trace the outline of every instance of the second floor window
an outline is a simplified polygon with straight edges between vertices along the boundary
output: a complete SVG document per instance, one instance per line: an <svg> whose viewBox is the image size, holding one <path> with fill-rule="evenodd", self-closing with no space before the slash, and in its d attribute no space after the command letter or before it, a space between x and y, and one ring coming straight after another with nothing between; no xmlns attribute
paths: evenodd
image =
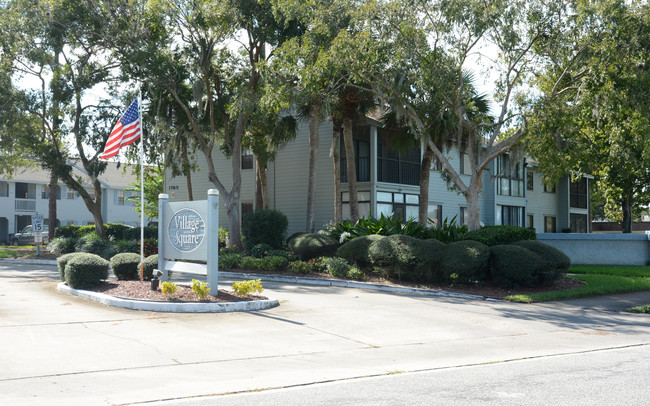
<svg viewBox="0 0 650 406"><path fill-rule="evenodd" d="M241 169L253 169L254 156L252 151L251 151L247 149L243 149L242 151L241 162Z"/></svg>
<svg viewBox="0 0 650 406"><path fill-rule="evenodd" d="M123 190L119 190L118 192L117 190L117 205L124 205L125 203L125 193Z"/></svg>
<svg viewBox="0 0 650 406"><path fill-rule="evenodd" d="M517 197L524 197L524 184L523 165L517 162L518 163L511 162L509 155L502 155L497 158L497 193L501 195Z"/></svg>
<svg viewBox="0 0 650 406"><path fill-rule="evenodd" d="M587 178L583 178L578 181L570 183L570 206L575 208L579 208L586 209L588 204L587 199L588 195L587 190Z"/></svg>
<svg viewBox="0 0 650 406"><path fill-rule="evenodd" d="M75 197L75 191L72 189L71 188L67 188L66 194L66 198L69 199L74 199Z"/></svg>

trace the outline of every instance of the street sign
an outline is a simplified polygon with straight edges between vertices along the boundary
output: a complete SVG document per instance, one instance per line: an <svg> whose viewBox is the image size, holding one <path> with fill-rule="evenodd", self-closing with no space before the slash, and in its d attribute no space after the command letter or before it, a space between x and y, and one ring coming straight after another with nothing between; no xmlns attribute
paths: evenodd
<svg viewBox="0 0 650 406"><path fill-rule="evenodd" d="M36 213L35 214L31 216L32 220L32 231L35 232L40 232L44 231L43 222L43 215Z"/></svg>
<svg viewBox="0 0 650 406"><path fill-rule="evenodd" d="M34 240L35 245L42 245L43 243L43 239L42 232L34 232Z"/></svg>

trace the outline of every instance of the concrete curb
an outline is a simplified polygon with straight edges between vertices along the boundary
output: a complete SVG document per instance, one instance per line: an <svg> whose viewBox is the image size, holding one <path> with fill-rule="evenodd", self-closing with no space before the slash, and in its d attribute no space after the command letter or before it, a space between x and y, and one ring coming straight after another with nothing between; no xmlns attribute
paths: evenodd
<svg viewBox="0 0 650 406"><path fill-rule="evenodd" d="M270 309L279 305L278 300L270 298L265 300L256 300L241 302L219 303L181 303L152 301L122 298L108 295L102 293L83 290L74 289L61 282L56 286L59 291L110 306L134 310L160 312L183 313L213 313L236 312L253 311Z"/></svg>
<svg viewBox="0 0 650 406"><path fill-rule="evenodd" d="M17 259L6 259L2 258L4 259L0 259L0 264L4 263L15 264L38 265L51 265L56 266L58 261L54 260L41 260L31 259L27 260Z"/></svg>
<svg viewBox="0 0 650 406"><path fill-rule="evenodd" d="M219 275L227 278L242 279L246 280L253 279L259 279L263 281L291 283L318 286L327 286L364 289L393 293L406 293L430 296L447 297L459 298L472 300L501 301L501 300L482 296L424 289L399 287L374 284L364 282L341 280L337 280L287 276L224 271L220 271ZM23 260L1 259L0 263L11 263L41 265L57 265L56 260Z"/></svg>

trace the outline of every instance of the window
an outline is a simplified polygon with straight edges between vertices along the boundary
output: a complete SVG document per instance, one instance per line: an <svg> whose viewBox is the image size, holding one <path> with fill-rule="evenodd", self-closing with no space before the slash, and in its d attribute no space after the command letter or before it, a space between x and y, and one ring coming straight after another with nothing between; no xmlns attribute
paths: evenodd
<svg viewBox="0 0 650 406"><path fill-rule="evenodd" d="M547 233L555 233L556 231L556 218L551 216L545 216L544 219L544 232Z"/></svg>
<svg viewBox="0 0 650 406"><path fill-rule="evenodd" d="M0 182L0 197L8 197L9 195L9 185L7 182L1 181Z"/></svg>
<svg viewBox="0 0 650 406"><path fill-rule="evenodd" d="M466 207L460 207L459 226L460 226L464 225L468 223L468 212Z"/></svg>
<svg viewBox="0 0 650 406"><path fill-rule="evenodd" d="M528 171L526 177L527 175L527 190L532 191L534 190L534 174L532 171Z"/></svg>
<svg viewBox="0 0 650 406"><path fill-rule="evenodd" d="M74 220L67 220L66 223L67 227L68 226L74 225Z"/></svg>
<svg viewBox="0 0 650 406"><path fill-rule="evenodd" d="M75 198L75 192L73 188L68 187L66 191L66 199L68 199L70 200Z"/></svg>
<svg viewBox="0 0 650 406"><path fill-rule="evenodd" d="M421 162L420 149L419 143L413 143L411 147L407 150L399 152L390 147L389 136L383 129L380 129L380 136L377 141L377 177L379 182L413 185L419 185L419 175Z"/></svg>
<svg viewBox="0 0 650 406"><path fill-rule="evenodd" d="M461 152L460 155L460 173L464 175L471 175L471 164L469 159L469 155L466 153Z"/></svg>
<svg viewBox="0 0 650 406"><path fill-rule="evenodd" d="M370 143L366 141L354 139L353 142L355 157L356 172L357 182L366 182L370 181ZM340 149L340 156L341 182L348 182L347 173L347 157L343 141L341 138Z"/></svg>
<svg viewBox="0 0 650 406"><path fill-rule="evenodd" d="M532 214L528 214L527 217L527 228L535 230L534 223L534 215Z"/></svg>
<svg viewBox="0 0 650 406"><path fill-rule="evenodd" d="M432 159L431 170L437 171L441 171L442 169L442 165L440 161L434 156Z"/></svg>
<svg viewBox="0 0 650 406"><path fill-rule="evenodd" d="M370 215L370 191L359 191L357 194L358 205L359 217L366 217ZM350 218L350 201L349 192L342 192L342 216L345 218Z"/></svg>
<svg viewBox="0 0 650 406"><path fill-rule="evenodd" d="M550 186L548 184L544 183L544 192L551 193L556 193L556 185Z"/></svg>
<svg viewBox="0 0 650 406"><path fill-rule="evenodd" d="M570 182L570 206L576 208L587 209L588 202L587 195L588 197L587 188L587 178L583 178L576 182Z"/></svg>
<svg viewBox="0 0 650 406"><path fill-rule="evenodd" d="M117 198L117 205L124 205L125 203L125 194L124 190L118 190L117 192L116 190Z"/></svg>
<svg viewBox="0 0 650 406"><path fill-rule="evenodd" d="M49 189L49 185L42 185L41 190L41 198L44 199L49 199L49 194L50 196ZM56 186L57 196L57 200L61 200L61 188L60 186Z"/></svg>
<svg viewBox="0 0 650 406"><path fill-rule="evenodd" d="M588 219L586 214L578 214L570 213L570 229L572 233L587 233L588 231L587 227L588 223Z"/></svg>
<svg viewBox="0 0 650 406"><path fill-rule="evenodd" d="M406 220L410 219L416 221L419 219L419 195L411 194L384 192L377 192L377 216L383 214L386 216L391 216L397 219Z"/></svg>
<svg viewBox="0 0 650 406"><path fill-rule="evenodd" d="M509 155L502 155L497 158L497 194L501 195L517 197L524 197L524 188L523 165L519 163L512 164Z"/></svg>
<svg viewBox="0 0 650 406"><path fill-rule="evenodd" d="M253 152L247 149L242 149L241 164L241 169L253 169L253 165L254 157Z"/></svg>
<svg viewBox="0 0 650 406"><path fill-rule="evenodd" d="M428 209L428 218L433 221L436 225L441 226L442 226L443 222L443 216L442 218L443 213L442 206L443 205L429 204Z"/></svg>
<svg viewBox="0 0 650 406"><path fill-rule="evenodd" d="M500 214L500 222L498 218L497 219L497 224L504 225L520 226L523 227L524 225L524 207L514 206L505 206L505 205L501 207L500 213L497 212L497 216Z"/></svg>

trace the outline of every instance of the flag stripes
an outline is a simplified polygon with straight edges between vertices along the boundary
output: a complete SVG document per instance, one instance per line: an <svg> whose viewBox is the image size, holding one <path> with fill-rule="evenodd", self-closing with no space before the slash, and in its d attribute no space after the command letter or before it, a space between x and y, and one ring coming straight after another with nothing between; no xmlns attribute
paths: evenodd
<svg viewBox="0 0 650 406"><path fill-rule="evenodd" d="M117 155L122 147L129 145L141 137L141 123L138 105L138 101L136 98L114 127L108 139L104 150L99 159L106 159Z"/></svg>

